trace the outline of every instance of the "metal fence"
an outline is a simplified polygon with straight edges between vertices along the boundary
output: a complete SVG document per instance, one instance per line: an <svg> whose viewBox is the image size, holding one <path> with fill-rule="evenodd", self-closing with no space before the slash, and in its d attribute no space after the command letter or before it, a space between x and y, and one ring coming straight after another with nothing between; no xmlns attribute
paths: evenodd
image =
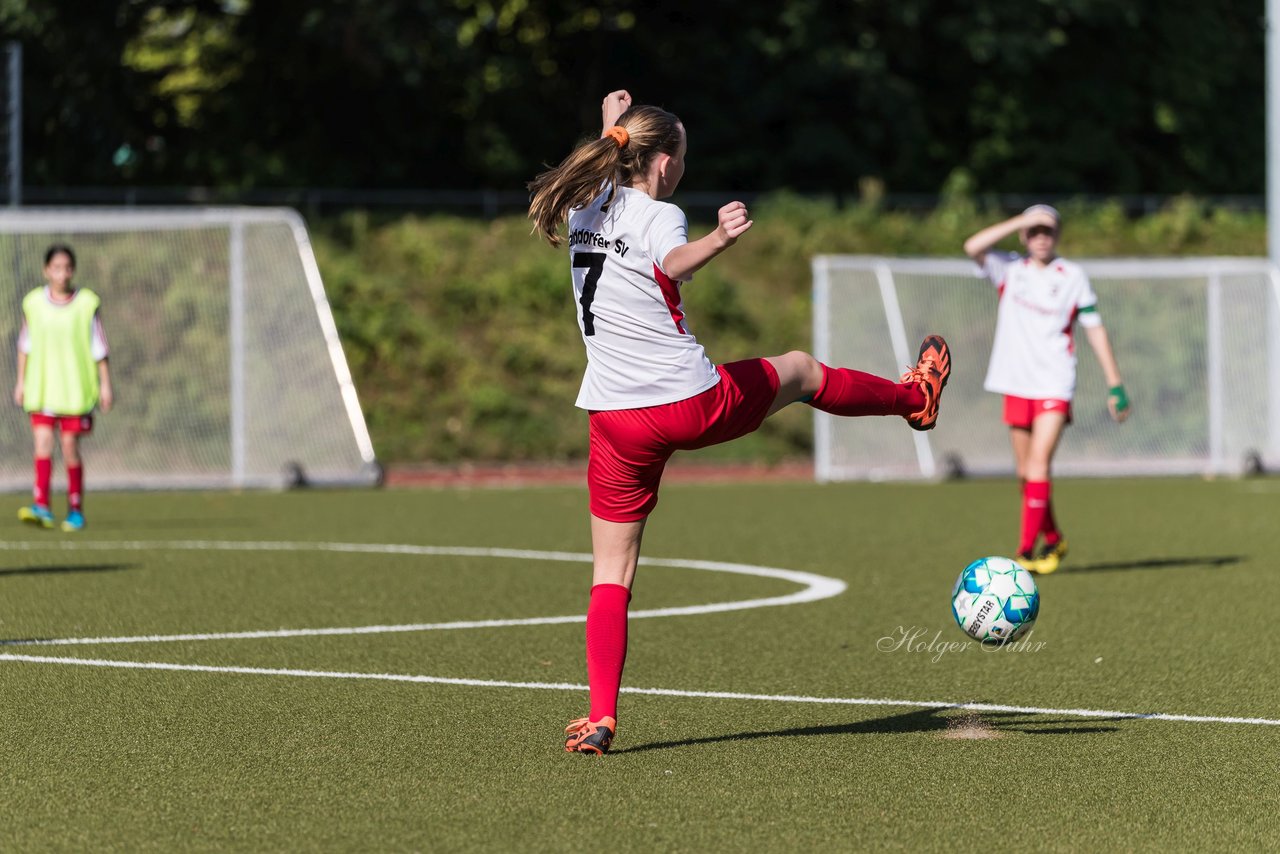
<svg viewBox="0 0 1280 854"><path fill-rule="evenodd" d="M361 209L401 212L447 213L484 218L523 213L528 207L528 192L518 189L359 189L322 187L235 189L185 186L103 186L51 187L29 186L22 188L23 202L34 205L111 205L116 206L243 205L292 207L313 215ZM1013 212L1039 202L1061 204L1070 201L1092 204L1117 203L1131 216L1151 214L1167 206L1177 197L1157 194L1113 196L1050 193L1044 194L984 194L977 198L986 207ZM706 218L729 200L739 200L751 205L767 195L766 191L715 190L680 191L672 200L696 218ZM889 193L877 201L883 210L925 212L937 208L944 200L937 194ZM1197 200L1215 208L1263 212L1265 198L1260 195L1197 196ZM857 205L862 198L856 187L844 192L835 190L822 196L840 207ZM796 194L805 199L819 195Z"/></svg>

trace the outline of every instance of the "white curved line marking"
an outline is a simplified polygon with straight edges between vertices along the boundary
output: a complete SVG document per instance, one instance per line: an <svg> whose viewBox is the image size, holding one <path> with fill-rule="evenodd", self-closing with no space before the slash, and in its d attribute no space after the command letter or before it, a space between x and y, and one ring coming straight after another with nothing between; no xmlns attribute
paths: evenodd
<svg viewBox="0 0 1280 854"><path fill-rule="evenodd" d="M240 551L302 550L369 553L495 557L590 563L590 554L482 548L370 544L204 541L143 542L142 541L44 543L0 542L0 551L65 550L217 550ZM1091 718L1137 719L1182 722L1280 726L1280 719L1150 713L873 698L841 698L648 688L622 687L620 692L641 695L835 705L881 706L1058 715ZM398 674L321 671L40 656L0 653L0 661L54 664L126 669L343 679L517 689L588 691L589 686L569 683L540 683ZM842 581L804 572L730 563L641 558L641 564L710 570L782 579L805 585L805 589L789 596L634 612L632 618L710 613L815 601L837 595L847 588ZM389 626L86 639L58 639L6 644L55 645L152 642L364 633L585 622L585 616L558 617Z"/></svg>
<svg viewBox="0 0 1280 854"><path fill-rule="evenodd" d="M206 551L309 551L409 555L486 557L567 562L592 562L592 555L581 553L470 547L444 547L385 544L211 541L91 541L43 543L0 542L0 551L64 550L71 551L173 550ZM576 623L585 623L585 614L500 620L482 620L408 624L245 631L238 632L0 641L0 646L54 646L177 642L372 634ZM695 569L777 579L801 585L802 589L789 595L721 603L642 610L629 613L631 619L696 615L807 603L840 595L848 586L841 580L804 572L745 564L698 560L641 558L640 565Z"/></svg>
<svg viewBox="0 0 1280 854"><path fill-rule="evenodd" d="M649 688L621 687L621 693L642 695L810 704L905 707L1073 716L1073 717L1152 720L1179 722L1280 726L1280 719L1129 712L1092 709L1066 709L996 704L868 698L842 698ZM335 679L366 680L476 687L587 692L589 686L570 683L546 683L442 677L418 675L246 667L40 656L0 653L0 661L59 664L109 668Z"/></svg>

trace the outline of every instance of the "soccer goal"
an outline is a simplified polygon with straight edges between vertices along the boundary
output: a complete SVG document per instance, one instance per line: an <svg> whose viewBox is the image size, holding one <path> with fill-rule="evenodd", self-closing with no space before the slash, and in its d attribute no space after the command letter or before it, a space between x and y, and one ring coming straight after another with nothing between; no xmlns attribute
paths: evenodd
<svg viewBox="0 0 1280 854"><path fill-rule="evenodd" d="M1280 467L1280 270L1262 258L1191 258L1082 261L1093 284L1134 409L1126 424L1113 424L1105 409L1106 384L1084 335L1077 330L1078 378L1073 423L1054 462L1056 472L1069 475L1240 474L1260 467ZM1012 455L1001 419L1001 398L982 389L994 332L998 294L967 261L820 255L812 260L815 355L822 361L895 376L915 360L915 346L927 332L941 332L951 344L954 364L937 429L928 433L886 429L877 419L842 419L815 414L815 474L819 480L936 478L958 473L989 475L1013 473Z"/></svg>
<svg viewBox="0 0 1280 854"><path fill-rule="evenodd" d="M5 345L0 352L0 375L9 397L15 379L17 334L22 322L21 297L41 284L44 253L53 242L70 243L77 256L75 283L100 294L116 400L112 413L98 416L84 452L91 488L279 487L300 484L370 484L380 477L373 448L303 220L293 210L244 208L126 209L0 210L0 273L10 308L0 313ZM0 420L0 489L31 488L31 434L25 414L10 401L8 416Z"/></svg>

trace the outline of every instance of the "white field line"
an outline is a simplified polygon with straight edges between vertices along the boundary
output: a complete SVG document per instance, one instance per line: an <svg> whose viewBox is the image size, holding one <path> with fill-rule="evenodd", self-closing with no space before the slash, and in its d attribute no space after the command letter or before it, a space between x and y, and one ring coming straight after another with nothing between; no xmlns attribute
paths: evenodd
<svg viewBox="0 0 1280 854"><path fill-rule="evenodd" d="M69 551L154 550L297 551L490 557L571 562L591 562L590 554L503 549L375 544L210 541L145 542L141 541L61 542L47 544L0 542L0 551L62 550ZM1062 709L992 704L862 698L838 698L624 687L623 694L795 703L948 709L1101 718L1280 726L1280 719L1206 716L1079 709ZM516 689L587 691L589 686L567 683L542 683L410 675L204 665L40 656L0 653L0 661L73 665L110 668L382 681ZM642 558L640 564L716 571L782 579L805 586L790 596L634 612L629 616L636 618L700 614L811 602L841 594L846 587L843 581L797 571L722 562ZM108 638L60 639L5 644L55 645L151 642L369 633L584 622L585 616L575 616L408 625Z"/></svg>
<svg viewBox="0 0 1280 854"><path fill-rule="evenodd" d="M1066 716L1086 718L1152 720L1178 722L1280 726L1280 720L1261 718L1127 712L1106 710L1038 707L997 704L867 698L844 698L648 688L622 687L621 693L641 695L806 704L901 707ZM0 661L87 666L108 668L227 674L381 681L491 688L549 690L587 692L588 686L579 684L506 681L396 674L225 666L103 659L92 659L0 653Z"/></svg>
<svg viewBox="0 0 1280 854"><path fill-rule="evenodd" d="M458 556L591 563L591 554L471 547L444 547L386 544L218 541L76 541L57 541L50 543L0 542L0 551L63 550L72 551L173 550L202 551L306 551L428 556ZM55 646L177 642L374 634L561 624L585 622L585 614L561 616L366 626L259 630L232 632L0 641L0 646ZM641 558L640 565L694 569L777 579L801 585L802 590L782 596L699 605L633 611L628 615L632 619L696 615L807 603L837 596L848 587L843 581L806 572L744 564L711 561Z"/></svg>

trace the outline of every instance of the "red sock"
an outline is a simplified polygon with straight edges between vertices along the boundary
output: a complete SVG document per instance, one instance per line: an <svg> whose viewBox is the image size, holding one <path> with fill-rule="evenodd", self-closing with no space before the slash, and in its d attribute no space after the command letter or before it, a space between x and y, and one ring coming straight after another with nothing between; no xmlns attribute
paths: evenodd
<svg viewBox="0 0 1280 854"><path fill-rule="evenodd" d="M68 503L70 510L82 510L83 486L83 465L67 465L68 487Z"/></svg>
<svg viewBox="0 0 1280 854"><path fill-rule="evenodd" d="M37 506L48 507L50 500L50 486L52 466L51 458L35 458L35 479L33 492L34 502Z"/></svg>
<svg viewBox="0 0 1280 854"><path fill-rule="evenodd" d="M923 410L927 402L919 383L900 384L884 378L851 369L833 368L823 365L823 384L808 404L827 413L842 416L895 415L910 415Z"/></svg>
<svg viewBox="0 0 1280 854"><path fill-rule="evenodd" d="M1027 481L1023 490L1021 539L1018 553L1023 554L1031 552L1044 524L1045 515L1049 507L1050 485L1048 481Z"/></svg>
<svg viewBox="0 0 1280 854"><path fill-rule="evenodd" d="M626 653L627 637L627 609L631 593L625 586L614 584L598 584L592 587L586 626L586 650L588 677L590 688L590 720L598 721L605 717L617 718L617 700Z"/></svg>
<svg viewBox="0 0 1280 854"><path fill-rule="evenodd" d="M1053 512L1051 496L1051 482L1045 482L1045 507L1044 518L1041 527L1041 532L1044 536L1046 544L1050 547L1055 546L1062 538L1061 532L1058 530Z"/></svg>

